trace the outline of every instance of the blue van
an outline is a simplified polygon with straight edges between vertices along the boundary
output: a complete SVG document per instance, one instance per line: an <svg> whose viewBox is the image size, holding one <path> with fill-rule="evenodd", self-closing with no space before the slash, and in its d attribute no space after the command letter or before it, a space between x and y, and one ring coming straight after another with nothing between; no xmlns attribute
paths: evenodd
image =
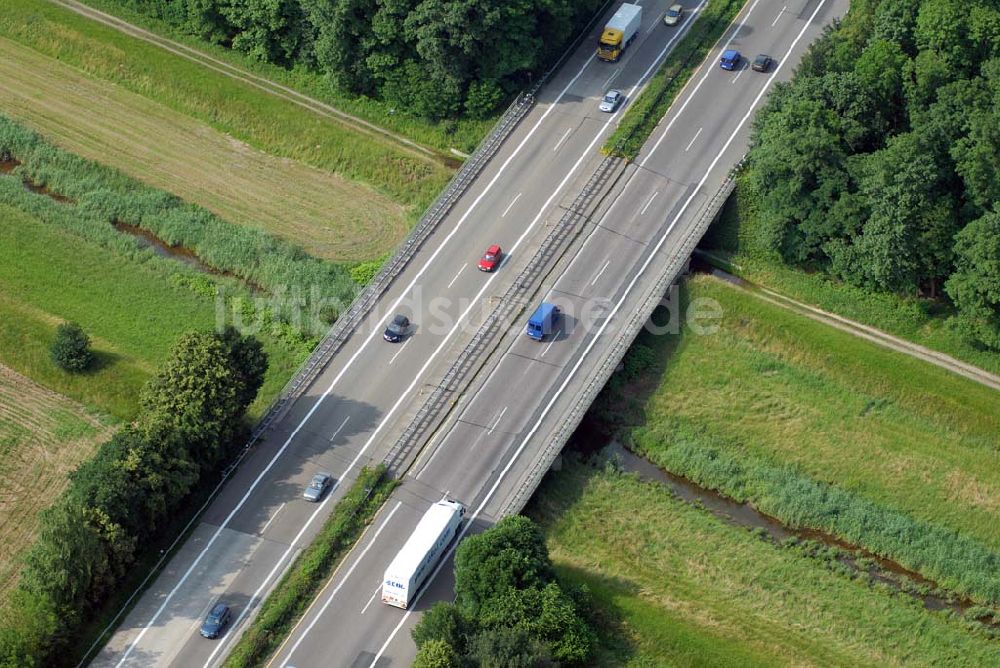
<svg viewBox="0 0 1000 668"><path fill-rule="evenodd" d="M741 55L737 50L731 49L727 49L722 53L720 61L720 67L725 70L735 70L738 66L741 60Z"/></svg>
<svg viewBox="0 0 1000 668"><path fill-rule="evenodd" d="M560 315L560 311L558 307L550 303L543 302L536 310L529 320L525 332L529 337L537 341L541 341L547 336L551 335L556 329L557 322Z"/></svg>

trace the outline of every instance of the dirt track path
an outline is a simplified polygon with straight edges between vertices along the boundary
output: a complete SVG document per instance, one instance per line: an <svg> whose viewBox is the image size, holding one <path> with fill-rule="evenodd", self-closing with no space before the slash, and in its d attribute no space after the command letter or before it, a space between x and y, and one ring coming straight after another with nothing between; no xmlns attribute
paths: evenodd
<svg viewBox="0 0 1000 668"><path fill-rule="evenodd" d="M226 76L235 79L323 116L334 120L352 129L372 137L399 145L403 150L430 161L451 166L451 161L435 151L394 132L379 126L283 85L214 57L206 53L183 44L160 36L108 14L95 9L75 0L51 0L53 3L136 38L157 46L176 55L197 63Z"/></svg>
<svg viewBox="0 0 1000 668"><path fill-rule="evenodd" d="M722 270L713 268L712 275L739 287L774 305L790 310L809 318L890 349L922 360L996 390L1000 390L1000 377L989 372L944 354L905 340L874 328L812 306L763 287L755 285Z"/></svg>

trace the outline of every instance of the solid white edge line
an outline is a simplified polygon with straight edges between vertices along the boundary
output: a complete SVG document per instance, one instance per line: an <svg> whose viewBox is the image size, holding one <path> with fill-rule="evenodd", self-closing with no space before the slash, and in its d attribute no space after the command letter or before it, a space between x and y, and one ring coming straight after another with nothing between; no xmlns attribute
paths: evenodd
<svg viewBox="0 0 1000 668"><path fill-rule="evenodd" d="M149 621L127 648L115 666L121 668L146 633L156 622L224 530L246 502L265 476L284 453L294 438L323 402L343 376L378 333L376 328L351 357L264 468L258 475L237 504L218 527L199 554L164 599ZM476 198L411 282L387 311L393 312L412 289L468 218L474 209L492 188L510 164L532 137L560 100L593 61L588 58L575 76L568 82L562 91L502 165L480 194ZM350 468L341 476L346 477Z"/></svg>
<svg viewBox="0 0 1000 668"><path fill-rule="evenodd" d="M628 285L623 295L560 387L553 396L533 426L498 477L474 513L464 524L457 538L427 580L428 585L434 580L443 566L451 557L475 520L480 515L506 475L512 467L553 406L575 375L579 368L627 298L629 293L663 245L677 222L694 199L716 165L749 118L758 102L769 89L772 82L789 55L810 25L827 0L820 0L815 10L787 50L786 56L770 76L720 151L706 170L698 185L692 193L660 239L656 247L650 254ZM369 668L374 668L395 636L413 611L408 609L373 659ZM419 592L414 601L415 606L423 592Z"/></svg>
<svg viewBox="0 0 1000 668"><path fill-rule="evenodd" d="M322 616L341 588L346 582L355 569L361 562L367 553L375 543L378 537L394 515L402 505L402 501L398 501L385 518L373 536L371 540L360 553L344 576L340 583L332 590L323 606L319 609L299 639L291 648L287 653L287 657L291 657L297 649L300 643L302 638L306 637L311 630ZM287 662L279 662L283 665L287 665Z"/></svg>

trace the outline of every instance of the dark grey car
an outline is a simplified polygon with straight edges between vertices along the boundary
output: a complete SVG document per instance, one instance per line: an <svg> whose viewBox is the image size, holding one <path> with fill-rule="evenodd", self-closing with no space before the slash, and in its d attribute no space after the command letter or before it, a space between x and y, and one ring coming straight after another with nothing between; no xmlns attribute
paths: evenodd
<svg viewBox="0 0 1000 668"><path fill-rule="evenodd" d="M203 637L210 639L218 638L225 628L229 623L231 619L231 610L228 605L221 603L217 603L212 609L201 626L200 633Z"/></svg>
<svg viewBox="0 0 1000 668"><path fill-rule="evenodd" d="M333 480L332 476L326 473L319 473L313 476L309 484L305 489L303 493L303 498L308 501L317 502L321 500L330 487Z"/></svg>
<svg viewBox="0 0 1000 668"><path fill-rule="evenodd" d="M407 334L409 329L410 323L407 317L402 315L396 315L383 333L383 338L389 342L396 343L402 340Z"/></svg>

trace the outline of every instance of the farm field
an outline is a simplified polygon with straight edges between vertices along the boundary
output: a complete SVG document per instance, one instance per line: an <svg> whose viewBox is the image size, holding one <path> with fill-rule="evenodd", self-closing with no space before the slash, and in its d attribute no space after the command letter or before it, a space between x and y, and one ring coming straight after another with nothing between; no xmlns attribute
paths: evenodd
<svg viewBox="0 0 1000 668"><path fill-rule="evenodd" d="M995 569L1000 545L1000 393L926 363L877 346L768 303L725 282L700 275L688 282L688 299L713 299L723 308L718 333L697 337L686 328L674 336L641 335L629 356L652 360L651 369L627 386L614 380L596 411L624 441L663 468L734 497L787 522L824 530L886 556L982 600L1000 601Z"/></svg>
<svg viewBox="0 0 1000 668"><path fill-rule="evenodd" d="M19 552L29 544L37 528L37 513L57 498L65 486L67 473L92 454L98 444L110 436L113 430L112 421L92 412L81 405L45 388L0 364L0 601L16 582Z"/></svg>
<svg viewBox="0 0 1000 668"><path fill-rule="evenodd" d="M43 134L53 142L74 153L105 164L208 209L231 223L258 227L301 246L312 255L336 261L360 261L379 257L393 247L409 228L406 208L373 188L293 160L264 153L168 107L116 85L90 77L65 64L1 37L0 46L6 56L0 63L0 109ZM80 109L102 109L100 114L80 114Z"/></svg>
<svg viewBox="0 0 1000 668"><path fill-rule="evenodd" d="M827 569L823 563L790 548L779 546L675 498L666 488L630 476L571 462L560 473L552 474L535 495L527 513L542 523L552 557L561 578L587 586L594 601L601 636L599 665L656 666L927 665L976 666L999 665L1000 647L983 633L965 628L963 621L923 609L916 601Z"/></svg>
<svg viewBox="0 0 1000 668"><path fill-rule="evenodd" d="M125 420L135 413L139 391L180 334L191 329L211 329L216 325L215 300L186 288L170 277L198 275L179 263L154 257L151 251L128 258L50 226L15 208L0 203L0 274L0 362L44 385L82 403ZM49 359L48 349L58 323L64 320L77 320L92 339L98 359L96 371L76 376L58 370ZM250 414L259 416L296 367L303 351L268 336L260 337L271 359L266 381Z"/></svg>

